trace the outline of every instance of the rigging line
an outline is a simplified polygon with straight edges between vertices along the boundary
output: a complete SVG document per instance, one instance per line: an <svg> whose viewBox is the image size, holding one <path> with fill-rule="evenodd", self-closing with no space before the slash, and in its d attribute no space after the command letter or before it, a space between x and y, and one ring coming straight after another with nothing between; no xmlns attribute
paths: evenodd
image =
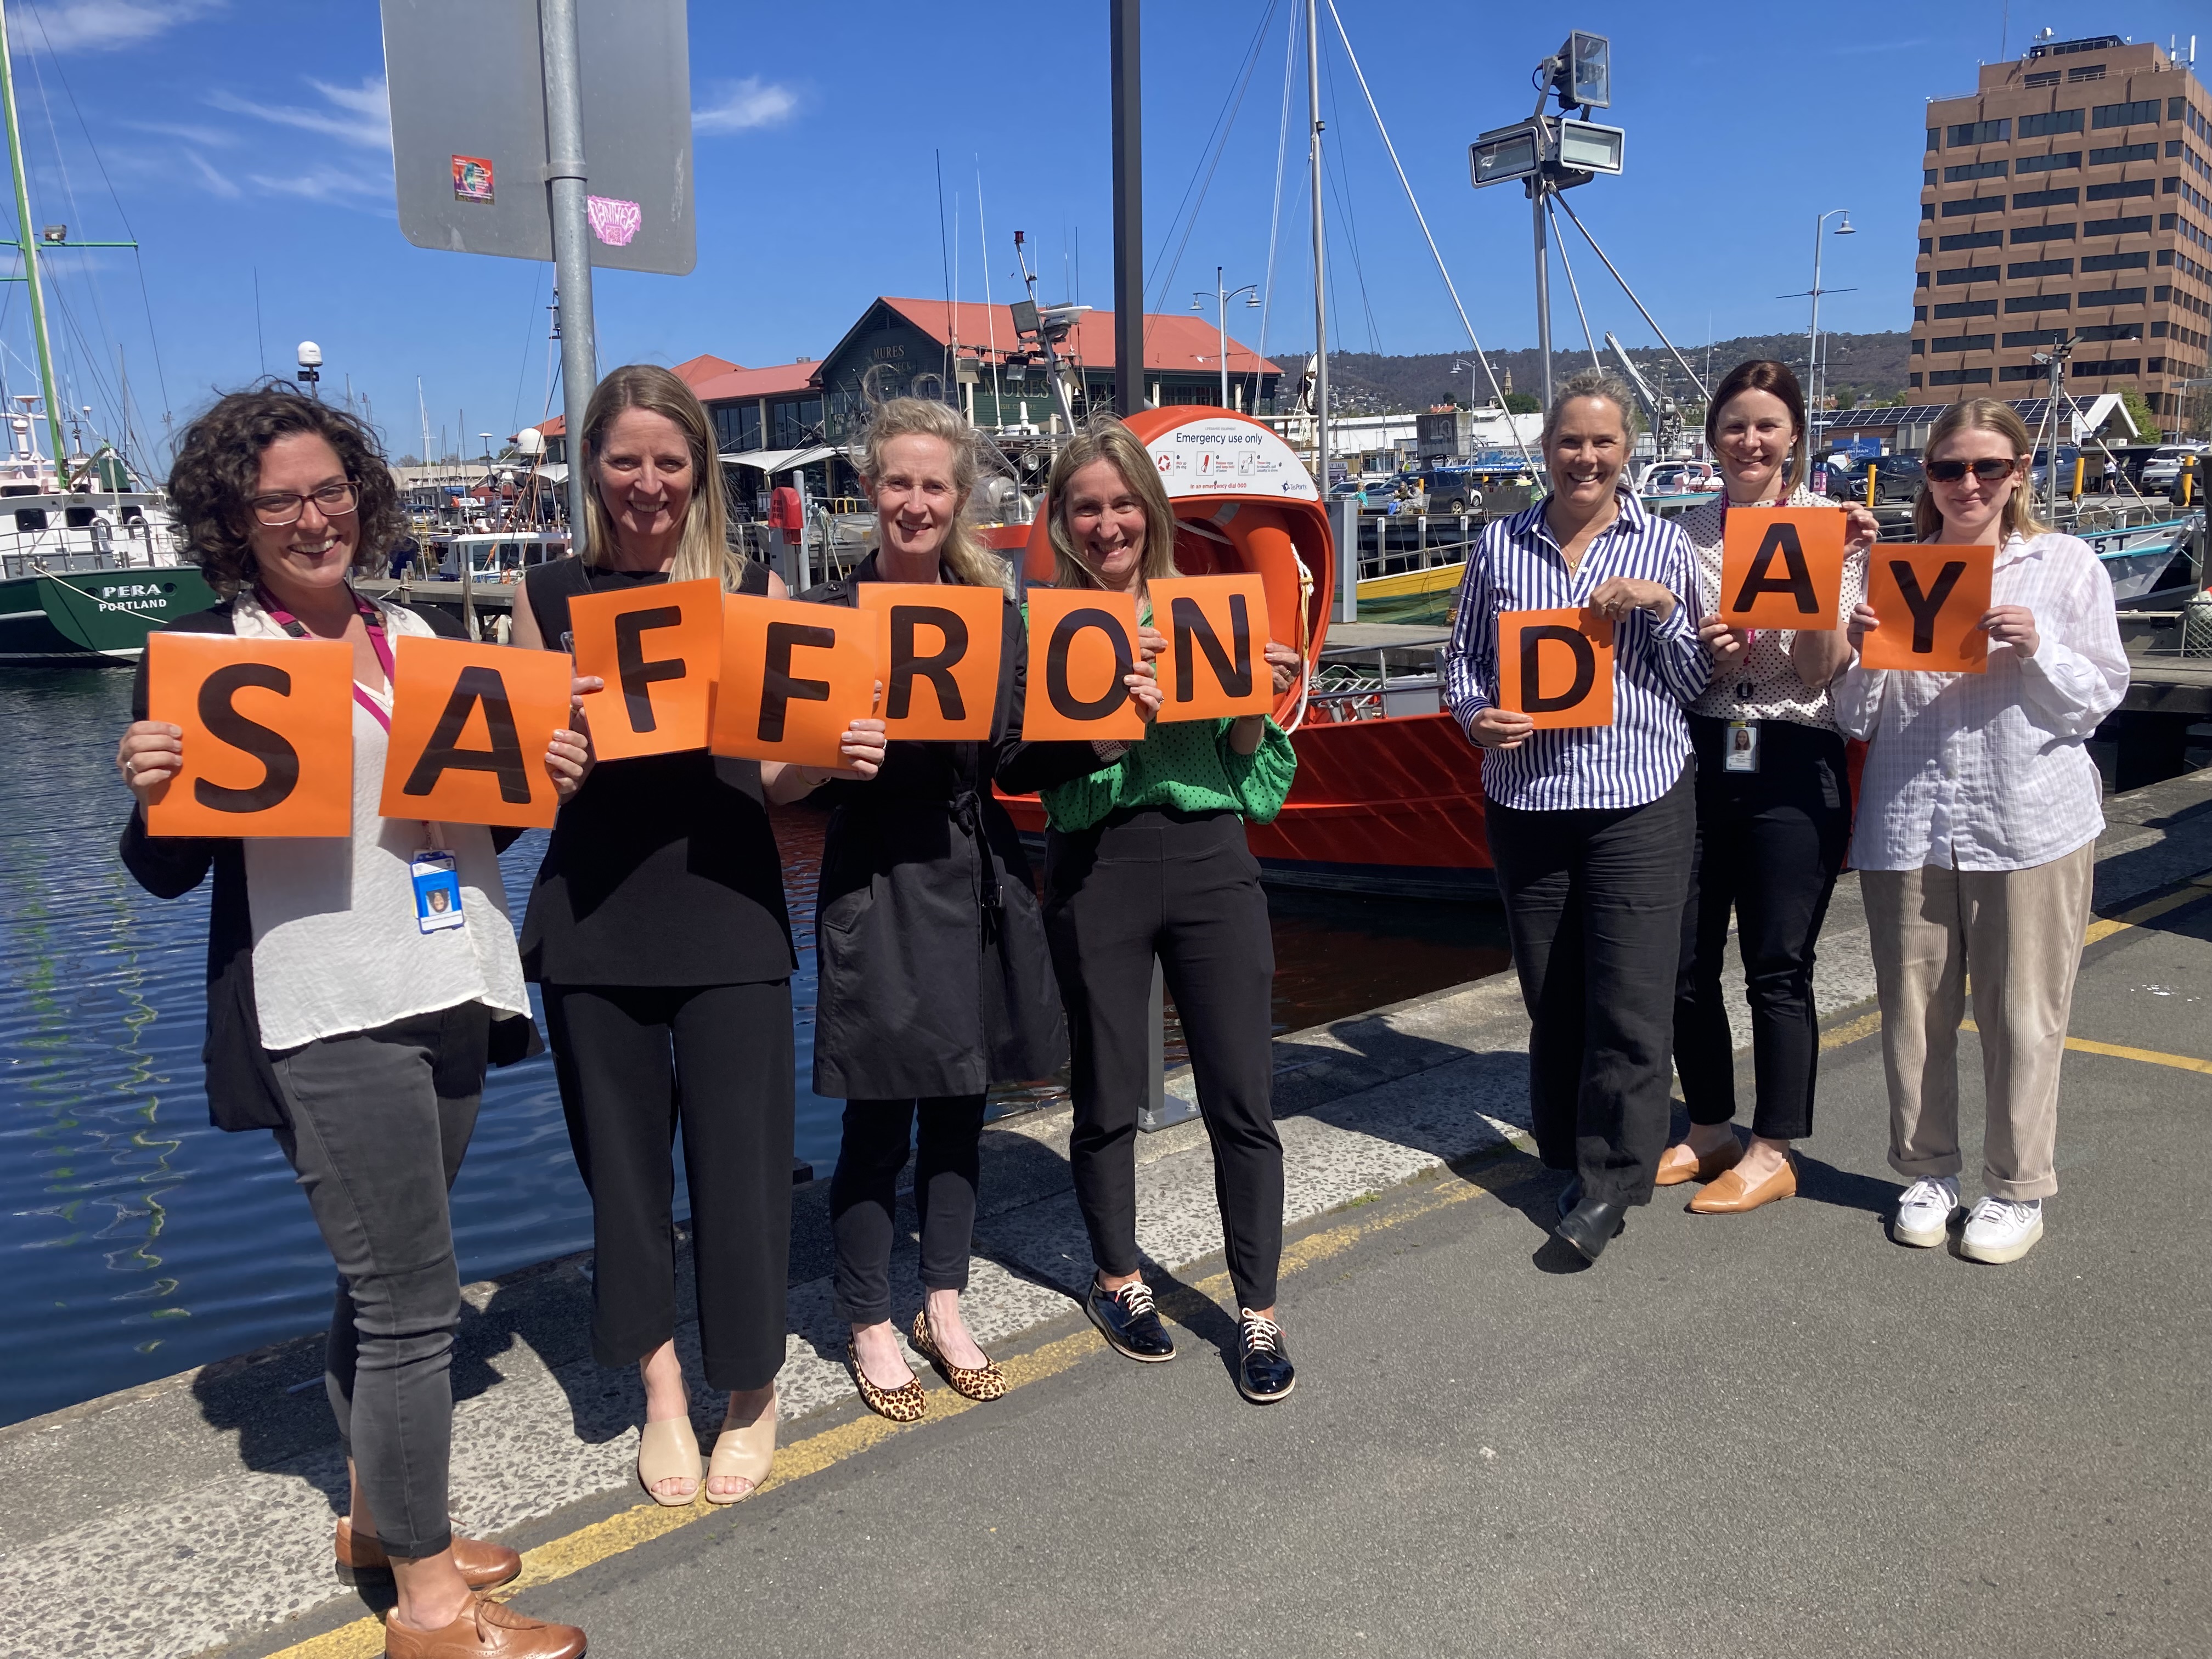
<svg viewBox="0 0 2212 1659"><path fill-rule="evenodd" d="M1569 203L1561 198L1558 204L1581 232L1655 333L1660 339L1703 399L1710 404L1710 392L1613 264Z"/></svg>
<svg viewBox="0 0 2212 1659"><path fill-rule="evenodd" d="M1165 253L1165 236L1172 234L1190 201L1192 190L1197 185L1199 173L1206 154L1212 146L1234 96L1233 91L1224 96L1224 105L1217 116L1199 153L1200 161L1194 163L1190 179L1187 182L1185 191L1169 222L1166 233L1163 235L1161 246L1146 276L1146 291L1149 292ZM1255 49L1261 34L1272 17L1277 0L1270 0L1270 5L1247 55Z"/></svg>
<svg viewBox="0 0 2212 1659"><path fill-rule="evenodd" d="M1324 154L1326 158L1333 161L1337 173L1331 187L1339 192L1340 219L1345 228L1345 238L1349 246L1370 335L1370 348L1378 357L1382 352L1365 282L1348 169L1347 144L1340 138L1339 144ZM1323 58L1323 72L1328 84L1332 118L1336 121L1340 134L1347 131L1342 123L1332 61Z"/></svg>
<svg viewBox="0 0 2212 1659"><path fill-rule="evenodd" d="M1558 231L1552 193L1547 192L1546 198L1547 218L1552 228L1553 241L1558 245L1561 261L1577 314L1582 325L1594 369L1601 374L1605 371L1595 349L1594 337L1579 293L1578 287L1565 249L1565 241Z"/></svg>
<svg viewBox="0 0 2212 1659"><path fill-rule="evenodd" d="M981 249L985 297L988 337L992 360L993 382L993 425L1003 426L1003 400L998 350L995 342L995 307L991 299L988 229L979 157L977 154L975 159L978 193L979 245Z"/></svg>
<svg viewBox="0 0 2212 1659"><path fill-rule="evenodd" d="M80 225L86 223L60 143L50 98L44 85L40 54L31 54L34 79L42 111L45 114L71 216ZM103 339L112 342L114 333L106 317L96 266L88 260L81 265L93 301L94 313ZM91 376L96 393L109 402L111 416L114 414L115 395L101 375ZM80 356L92 356L89 343L80 329L76 333ZM55 285L58 299L60 267L57 264Z"/></svg>
<svg viewBox="0 0 2212 1659"><path fill-rule="evenodd" d="M1257 348L1258 355L1264 359L1272 309L1272 298L1279 252L1279 234L1290 115L1293 55L1300 30L1300 12L1293 6L1288 13L1281 111L1279 124L1279 140L1261 324Z"/></svg>
<svg viewBox="0 0 2212 1659"><path fill-rule="evenodd" d="M1493 371L1458 295L1389 134L1333 0L1328 0L1330 13L1372 116L1448 291L1501 410L1504 409L1504 398ZM1525 440L1521 436L1518 423L1508 417L1516 447L1532 472L1540 476Z"/></svg>
<svg viewBox="0 0 2212 1659"><path fill-rule="evenodd" d="M943 198L941 152L940 149L933 151L935 170L940 248L941 275L945 285L947 338L942 356L941 369L944 380L950 382L953 373L951 359L952 338L957 337L957 325L953 318L951 268Z"/></svg>
<svg viewBox="0 0 2212 1659"><path fill-rule="evenodd" d="M516 430L522 426L520 413L523 387L537 341L535 334L535 313L538 307L538 295L543 284L545 267L533 260L533 289L528 313L529 331L526 336L510 419Z"/></svg>

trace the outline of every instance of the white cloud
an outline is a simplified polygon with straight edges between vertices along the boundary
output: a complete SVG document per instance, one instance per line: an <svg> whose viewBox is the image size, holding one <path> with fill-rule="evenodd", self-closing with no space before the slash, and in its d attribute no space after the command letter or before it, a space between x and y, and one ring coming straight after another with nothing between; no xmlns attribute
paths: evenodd
<svg viewBox="0 0 2212 1659"><path fill-rule="evenodd" d="M210 191L219 198L235 198L242 194L238 184L226 174L216 169L195 150L187 148L181 153L200 176L202 181Z"/></svg>
<svg viewBox="0 0 2212 1659"><path fill-rule="evenodd" d="M120 124L133 130L183 140L188 143L207 148L229 148L241 142L238 135L228 130L191 124L126 121Z"/></svg>
<svg viewBox="0 0 2212 1659"><path fill-rule="evenodd" d="M326 100L325 108L258 103L226 90L217 90L207 100L215 107L305 131L324 134L359 147L390 153L391 136L388 92L384 76L366 76L357 87L339 86L311 78L309 83Z"/></svg>
<svg viewBox="0 0 2212 1659"><path fill-rule="evenodd" d="M364 198L383 198L388 205L393 185L389 174L378 175L327 165L313 165L280 175L249 174L246 181L266 193L293 196L308 200L349 206L358 204Z"/></svg>
<svg viewBox="0 0 2212 1659"><path fill-rule="evenodd" d="M729 133L777 125L793 114L799 103L797 94L789 87L765 82L757 76L717 84L714 101L692 112L695 133L713 134Z"/></svg>
<svg viewBox="0 0 2212 1659"><path fill-rule="evenodd" d="M115 50L138 45L222 8L225 0L48 0L33 14L19 9L10 23L11 40L21 50L49 47L57 53Z"/></svg>

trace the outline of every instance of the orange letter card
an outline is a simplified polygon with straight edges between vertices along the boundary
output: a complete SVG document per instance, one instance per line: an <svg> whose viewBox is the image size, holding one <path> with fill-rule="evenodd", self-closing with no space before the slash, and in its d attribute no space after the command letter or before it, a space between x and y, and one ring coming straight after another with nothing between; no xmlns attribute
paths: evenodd
<svg viewBox="0 0 2212 1659"><path fill-rule="evenodd" d="M1736 628L1830 631L1838 626L1846 522L1844 512L1832 508L1729 508L1726 514L1721 586L1720 618Z"/></svg>
<svg viewBox="0 0 2212 1659"><path fill-rule="evenodd" d="M719 756L793 763L814 767L842 767L841 740L851 721L869 717L874 707L882 617L842 606L732 595L724 598L725 617L712 749Z"/></svg>
<svg viewBox="0 0 2212 1659"><path fill-rule="evenodd" d="M1098 590L1037 588L1028 594L1030 652L1023 735L1030 741L1143 740L1147 728L1124 682L1138 659L1135 596Z"/></svg>
<svg viewBox="0 0 2212 1659"><path fill-rule="evenodd" d="M1265 659L1269 614L1263 578L1255 574L1161 580L1148 584L1156 627L1168 639L1168 648L1158 661L1164 698L1158 718L1164 722L1269 714L1275 705L1272 671Z"/></svg>
<svg viewBox="0 0 2212 1659"><path fill-rule="evenodd" d="M410 635L396 641L395 699L379 811L386 817L475 824L543 828L554 823L559 802L544 758L553 732L568 726L572 664L564 653Z"/></svg>
<svg viewBox="0 0 2212 1659"><path fill-rule="evenodd" d="M1613 718L1614 629L1613 623L1584 609L1564 608L1500 614L1498 656L1500 708L1531 715L1538 729L1607 726Z"/></svg>
<svg viewBox="0 0 2212 1659"><path fill-rule="evenodd" d="M712 692L721 651L721 589L718 581L708 579L576 597L569 605L576 675L602 678L605 688L581 700L596 758L609 760L707 747Z"/></svg>
<svg viewBox="0 0 2212 1659"><path fill-rule="evenodd" d="M1987 545L1879 544L1869 552L1868 601L1877 615L1879 626L1863 638L1861 663L1867 669L1899 669L1970 673L1985 672L1989 637L1978 625L1990 607L1995 549Z"/></svg>
<svg viewBox="0 0 2212 1659"><path fill-rule="evenodd" d="M149 833L160 836L343 837L353 830L352 647L343 641L248 639L210 635L157 631L147 639L149 717L181 727L183 768L148 813Z"/></svg>
<svg viewBox="0 0 2212 1659"><path fill-rule="evenodd" d="M858 589L859 609L884 617L883 718L890 738L939 741L988 740L992 734L1001 663L1005 593L1000 588L951 585L863 583Z"/></svg>

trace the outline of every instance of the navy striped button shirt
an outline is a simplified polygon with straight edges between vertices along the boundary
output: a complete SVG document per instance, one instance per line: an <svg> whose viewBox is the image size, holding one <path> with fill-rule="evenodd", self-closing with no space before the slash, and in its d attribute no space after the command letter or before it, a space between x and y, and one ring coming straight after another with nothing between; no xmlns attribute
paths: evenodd
<svg viewBox="0 0 2212 1659"><path fill-rule="evenodd" d="M1641 610L1617 624L1613 722L1609 727L1537 730L1515 749L1483 750L1482 781L1486 798L1511 808L1534 811L1630 808L1654 801L1676 782L1692 750L1684 709L1706 686L1711 661L1697 637L1699 601L1694 552L1678 526L1651 516L1631 494L1621 493L1617 518L1590 543L1578 569L1571 572L1546 521L1543 503L1485 526L1468 564L1445 664L1446 702L1464 730L1498 696L1498 617L1504 612L1585 606L1596 586L1618 575L1656 582L1675 596L1676 605L1664 624Z"/></svg>

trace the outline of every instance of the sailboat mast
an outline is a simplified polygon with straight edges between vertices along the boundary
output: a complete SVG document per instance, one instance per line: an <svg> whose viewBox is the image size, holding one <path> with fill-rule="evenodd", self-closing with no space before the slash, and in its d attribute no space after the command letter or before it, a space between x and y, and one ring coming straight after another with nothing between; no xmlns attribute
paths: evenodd
<svg viewBox="0 0 2212 1659"><path fill-rule="evenodd" d="M0 108L4 108L7 140L10 154L21 251L24 264L40 380L50 436L51 453L60 481L68 455L64 445L37 252L37 239L32 222L12 72L12 58L9 44L5 0L0 0Z"/></svg>
<svg viewBox="0 0 2212 1659"><path fill-rule="evenodd" d="M1323 216L1322 137L1318 71L1318 37L1316 0L1306 0L1306 22L1310 141L1310 144L1316 329L1316 378L1314 385L1317 481L1325 502L1330 485L1328 459L1328 411L1325 289L1325 242Z"/></svg>

